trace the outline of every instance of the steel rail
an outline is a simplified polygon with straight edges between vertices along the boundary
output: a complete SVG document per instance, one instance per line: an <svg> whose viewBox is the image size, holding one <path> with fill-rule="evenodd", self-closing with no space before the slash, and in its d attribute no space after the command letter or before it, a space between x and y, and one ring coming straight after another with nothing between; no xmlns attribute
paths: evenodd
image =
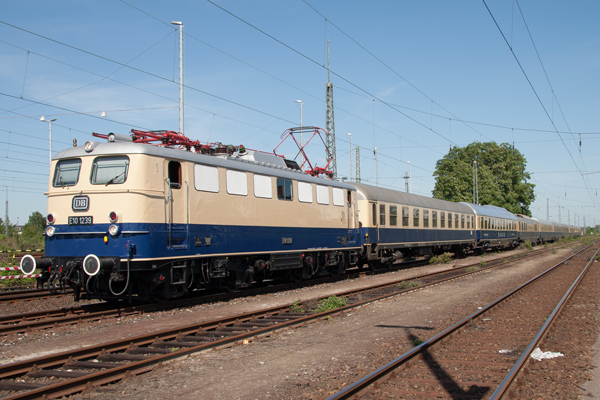
<svg viewBox="0 0 600 400"><path fill-rule="evenodd" d="M104 303L89 304L81 306L35 311L25 313L0 316L0 335L5 335L29 332L33 330L47 329L62 325L66 325L109 318L116 318L131 315L141 314L186 306L192 306L212 301L227 300L232 299L232 294L228 293L174 300L166 304L151 304L127 307L114 308ZM416 276L376 285L358 290L360 291L375 290L395 285L406 280L414 281L432 279L443 274L451 274L446 280L455 278L468 269L477 266L479 270L469 271L469 274L481 272L500 266L510 266L506 257L488 262L484 268L477 264L471 264L446 270ZM238 292L239 296L251 296L262 293L285 290L289 286L294 288L308 284L312 285L345 279L349 276L359 276L357 272L341 277L330 277L294 284L283 284L275 287L261 288L252 288L244 291ZM514 262L520 262L528 258L536 257L551 250L545 249L534 253L526 253L517 258L510 260ZM441 282L445 280L438 280L410 289L414 289ZM354 291L340 294L347 296L353 295Z"/></svg>
<svg viewBox="0 0 600 400"><path fill-rule="evenodd" d="M545 336L546 333L564 307L566 303L572 296L575 291L579 286L584 277L587 273L593 261L600 251L600 247L588 262L583 271L581 272L549 316L534 338L527 347L521 356L491 396L489 400L496 400L501 398L506 392L519 373L524 367L534 349L541 341Z"/></svg>
<svg viewBox="0 0 600 400"><path fill-rule="evenodd" d="M383 377L422 352L437 343L468 323L475 318L483 314L513 295L531 284L589 248L593 245L589 245L548 269L534 277L495 300L484 307L444 330L413 349L388 363L335 394L327 398L327 400L337 400L348 399Z"/></svg>
<svg viewBox="0 0 600 400"><path fill-rule="evenodd" d="M78 360L95 359L108 352L124 352L133 347L153 346L158 341L168 347L177 350L151 358L132 362L124 365L115 364L103 367L109 369L70 379L66 382L31 390L13 395L8 399L27 399L45 396L56 397L81 391L93 381L98 385L120 380L128 374L137 374L151 369L154 364L209 348L229 345L245 338L254 337L292 326L301 325L342 313L353 308L403 293L439 283L435 281L415 288L401 289L396 284L390 285L397 289L365 300L357 301L350 305L322 313L309 315L288 313L291 304L259 311L168 330L102 344L0 366L0 379L14 378L45 368L60 368ZM177 342L180 337L182 341L201 332L214 332L214 336L226 335L222 332L229 332L227 337L199 345ZM483 270L478 270L450 277L443 280L457 279ZM338 295L364 294L365 289L346 292ZM259 327L251 330L239 328L240 324ZM275 317L287 319L276 323L271 322ZM384 289L387 285L376 285L376 290ZM262 324L261 319L270 322Z"/></svg>

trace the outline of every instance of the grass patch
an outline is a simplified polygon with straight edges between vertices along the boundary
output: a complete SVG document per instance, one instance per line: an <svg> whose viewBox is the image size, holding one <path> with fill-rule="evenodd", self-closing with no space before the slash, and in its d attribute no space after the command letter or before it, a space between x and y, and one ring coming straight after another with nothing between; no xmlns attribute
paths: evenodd
<svg viewBox="0 0 600 400"><path fill-rule="evenodd" d="M519 245L519 249L527 250L531 250L534 248L529 240L525 240L524 242Z"/></svg>
<svg viewBox="0 0 600 400"><path fill-rule="evenodd" d="M345 297L338 297L334 295L320 301L315 311L317 313L325 312L346 306L349 300Z"/></svg>
<svg viewBox="0 0 600 400"><path fill-rule="evenodd" d="M472 272L480 270L480 267L474 266L470 267L469 267L464 271L468 272Z"/></svg>
<svg viewBox="0 0 600 400"><path fill-rule="evenodd" d="M290 311L294 313L304 313L308 311L300 302L300 300L296 300L290 307Z"/></svg>
<svg viewBox="0 0 600 400"><path fill-rule="evenodd" d="M482 267L486 265L486 262L483 260L482 259L479 263L480 266Z"/></svg>
<svg viewBox="0 0 600 400"><path fill-rule="evenodd" d="M430 265L441 264L446 264L450 262L451 260L451 253L446 252L438 256L436 255L435 255L430 258L429 263Z"/></svg>

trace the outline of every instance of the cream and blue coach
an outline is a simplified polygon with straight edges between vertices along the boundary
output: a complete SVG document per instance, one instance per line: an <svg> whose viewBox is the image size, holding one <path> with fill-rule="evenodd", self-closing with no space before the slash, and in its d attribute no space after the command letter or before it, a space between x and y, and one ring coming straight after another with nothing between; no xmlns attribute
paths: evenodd
<svg viewBox="0 0 600 400"><path fill-rule="evenodd" d="M461 254L475 246L475 223L473 210L466 205L367 185L360 183L351 183L357 190L357 202L359 221L363 251L358 263L368 263L371 269L392 262L403 256L416 256L442 253L446 251Z"/></svg>
<svg viewBox="0 0 600 400"><path fill-rule="evenodd" d="M518 245L519 240L518 235L518 221L515 215L503 208L490 205L478 205L464 202L459 204L464 204L471 208L476 215L476 231L477 249L514 247Z"/></svg>
<svg viewBox="0 0 600 400"><path fill-rule="evenodd" d="M334 274L343 273L348 266L356 263L356 255L360 246L357 234L354 187L343 183L307 175L299 170L296 163L273 155L221 146L213 156L146 144L115 141L114 136L107 143L91 142L59 152L53 159L48 194L48 208L45 257L37 262L32 257L23 259L21 266L27 273L38 266L50 272L52 282L71 286L76 292L76 297L113 299L122 298L167 298L180 296L195 288L212 288L217 287L242 288L265 278L305 279L324 270Z"/></svg>

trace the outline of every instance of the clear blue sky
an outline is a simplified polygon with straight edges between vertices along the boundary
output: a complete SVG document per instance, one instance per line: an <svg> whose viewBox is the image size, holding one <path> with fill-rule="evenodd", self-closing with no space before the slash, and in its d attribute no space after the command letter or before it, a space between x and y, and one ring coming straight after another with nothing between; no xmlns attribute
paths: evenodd
<svg viewBox="0 0 600 400"><path fill-rule="evenodd" d="M303 124L325 127L326 43L329 38L334 94L338 176L350 176L350 140L360 147L362 180L375 184L377 172L372 148L379 148L379 186L404 190L404 174L412 163L412 193L431 196L435 163L453 146L465 146L477 140L513 143L526 157L537 197L531 208L535 217L557 221L572 222L600 223L600 209L597 192L600 182L600 98L600 2L485 0L493 18L483 1L346 1L339 0L185 1L19 1L0 2L0 185L7 187L11 222L25 223L34 210L45 215L48 174L48 124L40 121L42 115L52 120L53 152L69 147L75 137L81 146L94 132L127 134L131 128L153 130L178 130L178 35L171 20L184 22L185 135L203 142L223 142L272 152L285 129L300 125L300 106L294 100L303 100ZM324 150L317 145L308 149L310 160L323 167ZM282 153L293 157L293 148L285 145Z"/></svg>

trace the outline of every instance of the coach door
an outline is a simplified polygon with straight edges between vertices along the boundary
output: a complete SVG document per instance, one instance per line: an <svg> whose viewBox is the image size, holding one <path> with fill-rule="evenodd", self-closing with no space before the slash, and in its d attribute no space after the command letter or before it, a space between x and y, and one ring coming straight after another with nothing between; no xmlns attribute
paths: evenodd
<svg viewBox="0 0 600 400"><path fill-rule="evenodd" d="M372 221L372 225L375 229L376 235L377 236L370 241L373 243L379 243L379 222L378 203L376 202L370 202L371 213Z"/></svg>
<svg viewBox="0 0 600 400"><path fill-rule="evenodd" d="M189 186L182 167L181 163L177 161L165 161L165 177L164 181L166 197L165 201L166 233L166 242L167 248L188 248L189 226Z"/></svg>

